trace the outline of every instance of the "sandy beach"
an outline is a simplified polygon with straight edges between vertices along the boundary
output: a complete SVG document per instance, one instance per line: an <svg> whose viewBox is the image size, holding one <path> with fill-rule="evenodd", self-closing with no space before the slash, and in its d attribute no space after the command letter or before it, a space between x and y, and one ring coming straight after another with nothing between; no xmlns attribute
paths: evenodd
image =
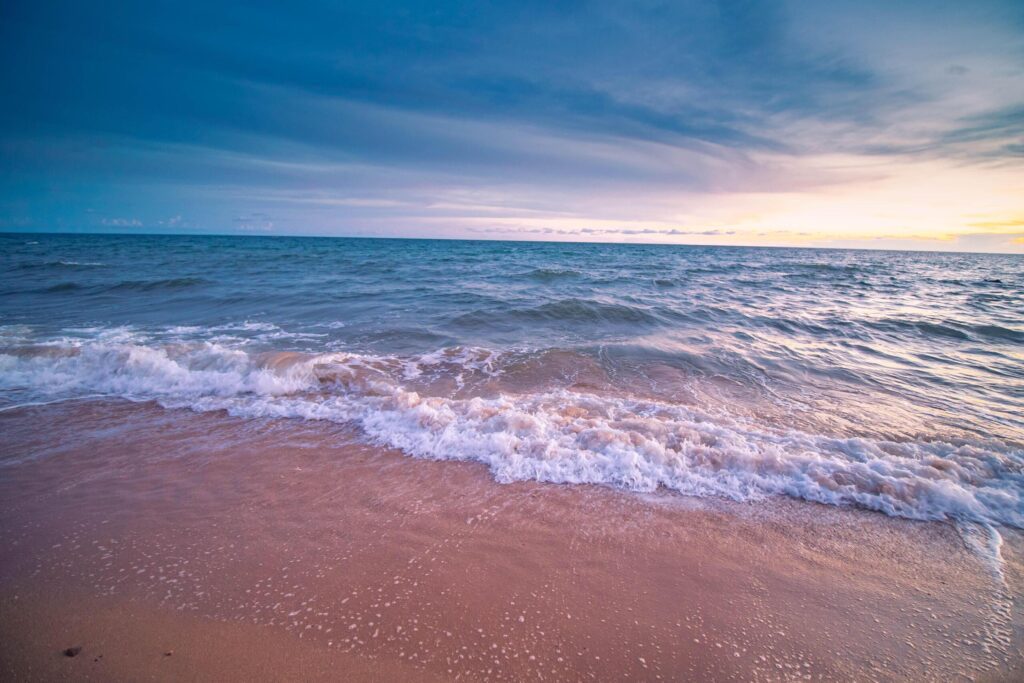
<svg viewBox="0 0 1024 683"><path fill-rule="evenodd" d="M0 667L6 680L1016 680L1023 674L1024 544L1018 532L1003 529L1002 564L996 565L951 525L900 520L874 513L781 499L742 504L664 494L641 495L598 487L494 482L482 465L421 460L355 442L342 426L290 421L254 421L118 401L84 401L0 412L4 442L0 464Z"/></svg>

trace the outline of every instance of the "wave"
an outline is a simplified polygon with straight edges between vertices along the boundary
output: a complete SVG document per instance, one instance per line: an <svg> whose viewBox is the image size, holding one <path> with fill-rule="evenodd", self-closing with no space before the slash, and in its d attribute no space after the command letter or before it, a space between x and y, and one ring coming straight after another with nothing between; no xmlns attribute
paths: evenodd
<svg viewBox="0 0 1024 683"><path fill-rule="evenodd" d="M975 325L970 328L973 332L981 336L1000 341L1008 341L1018 343L1024 343L1024 331L1020 331L992 324L990 325Z"/></svg>
<svg viewBox="0 0 1024 683"><path fill-rule="evenodd" d="M211 284L209 280L203 278L193 277L186 277L182 278L175 278L155 280L143 280L123 281L108 288L107 291L149 291L166 289L170 290L188 288L207 284Z"/></svg>
<svg viewBox="0 0 1024 683"><path fill-rule="evenodd" d="M43 291L47 293L58 293L74 291L84 289L84 286L73 282L63 282L47 287Z"/></svg>
<svg viewBox="0 0 1024 683"><path fill-rule="evenodd" d="M460 398L426 395L411 388L410 383L425 372L502 375L503 355L486 349L455 347L420 356L401 357L337 353L310 355L295 353L252 354L210 343L158 347L131 343L86 342L41 352L0 353L0 389L32 390L42 397L100 394L200 411L222 411L245 418L289 418L347 423L359 428L368 440L421 458L476 461L487 465L498 481L534 480L570 484L597 484L644 492L662 488L688 495L723 497L746 502L777 494L833 505L854 505L916 520L953 520L1024 527L1024 450L995 440L956 443L836 437L790 429L658 401L564 389Z"/></svg>
<svg viewBox="0 0 1024 683"><path fill-rule="evenodd" d="M90 269L105 267L108 265L101 262L83 262L71 260L59 259L59 260L40 262L26 262L19 264L16 268L21 270L53 269L58 270L62 269L67 270Z"/></svg>
<svg viewBox="0 0 1024 683"><path fill-rule="evenodd" d="M588 299L568 298L528 308L519 308L508 310L478 310L458 316L453 322L460 325L474 327L487 327L495 325L507 325L512 323L555 322L560 324L587 323L652 325L658 323L658 318L643 308L615 303L606 303Z"/></svg>
<svg viewBox="0 0 1024 683"><path fill-rule="evenodd" d="M582 274L578 271L570 269L544 268L537 268L527 272L523 276L529 279L546 283L579 278Z"/></svg>
<svg viewBox="0 0 1024 683"><path fill-rule="evenodd" d="M971 339L967 333L948 324L944 324L920 320L906 320L894 318L887 318L877 321L869 321L863 322L867 327L886 332L897 332L908 331L929 338L941 338L965 341Z"/></svg>
<svg viewBox="0 0 1024 683"><path fill-rule="evenodd" d="M921 334L926 337L951 339L965 341L980 337L985 340L1000 342L1008 342L1019 343L1024 342L1024 332L994 324L986 324L974 325L962 322L950 321L939 323L917 320L903 320L891 318L875 322L865 323L870 327L881 330L907 330Z"/></svg>
<svg viewBox="0 0 1024 683"><path fill-rule="evenodd" d="M209 284L211 282L203 278L188 277L157 280L138 280L124 281L111 285L86 285L75 282L61 282L36 291L44 293L63 293L86 290L93 292L150 292L162 290L179 290ZM19 294L25 292L13 292L10 294Z"/></svg>
<svg viewBox="0 0 1024 683"><path fill-rule="evenodd" d="M780 267L780 271L786 278L852 277L862 274L870 274L875 270L864 264L849 264L821 262L819 263L788 263Z"/></svg>
<svg viewBox="0 0 1024 683"><path fill-rule="evenodd" d="M54 267L52 266L70 268L87 268L106 267L107 264L100 262L84 262L69 260L65 260L61 259L54 262L48 262L44 265Z"/></svg>

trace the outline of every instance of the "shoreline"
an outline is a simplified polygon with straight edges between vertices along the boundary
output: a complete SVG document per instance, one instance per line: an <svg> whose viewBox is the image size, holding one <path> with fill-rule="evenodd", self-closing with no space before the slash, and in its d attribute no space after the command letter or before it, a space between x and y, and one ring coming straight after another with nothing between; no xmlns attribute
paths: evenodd
<svg viewBox="0 0 1024 683"><path fill-rule="evenodd" d="M666 494L640 495L594 486L494 482L482 464L420 460L359 443L340 425L254 420L107 401L39 406L0 413L0 426L8 441L0 461L0 601L1 667L12 680L180 678L348 678L354 680L509 679L900 680L904 679L1011 680L1024 674L1024 616L1024 539L1018 530L1003 530L1003 589L951 525L895 519L873 512L781 499L744 504ZM83 646L79 657L65 658L60 650Z"/></svg>

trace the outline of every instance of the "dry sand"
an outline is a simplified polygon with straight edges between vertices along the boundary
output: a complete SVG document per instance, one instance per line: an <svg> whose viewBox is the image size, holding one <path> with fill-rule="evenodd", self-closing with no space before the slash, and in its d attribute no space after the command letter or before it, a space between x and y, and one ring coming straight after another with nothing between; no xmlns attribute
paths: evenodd
<svg viewBox="0 0 1024 683"><path fill-rule="evenodd" d="M531 483L498 485L480 465L415 460L393 451L359 445L343 427L292 421L260 422L118 402L67 403L0 412L0 677L4 680L738 680L1024 680L1024 543L1019 532L1005 529L1001 568L969 549L952 525L891 519L880 514L781 500L744 504ZM72 646L83 648L75 658L61 653Z"/></svg>

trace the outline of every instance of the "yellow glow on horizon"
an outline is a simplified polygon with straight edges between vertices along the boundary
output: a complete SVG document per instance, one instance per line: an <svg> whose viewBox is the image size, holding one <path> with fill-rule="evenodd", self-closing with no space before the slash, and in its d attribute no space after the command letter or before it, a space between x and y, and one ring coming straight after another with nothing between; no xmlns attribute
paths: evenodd
<svg viewBox="0 0 1024 683"><path fill-rule="evenodd" d="M1024 231L1024 225L1015 219L1024 207L1024 175L1014 168L983 168L929 162L896 166L864 167L865 172L880 171L886 175L807 192L764 195L731 196L729 200L740 204L757 216L743 221L729 206L715 208L719 222L732 224L738 230L755 232L769 230L789 233L807 239L909 238L914 239L952 240L965 235L988 233L1015 235Z"/></svg>
<svg viewBox="0 0 1024 683"><path fill-rule="evenodd" d="M919 242L939 245L977 236L1012 249L1024 242L1024 175L1019 168L1003 165L956 164L946 161L894 162L877 158L830 156L799 162L798 172L809 179L820 173L821 183L808 182L803 189L777 192L733 192L625 197L595 193L592 205L581 211L552 213L508 208L503 215L491 208L444 220L476 230L512 236L609 241L669 241L694 243L803 245L827 242Z"/></svg>

